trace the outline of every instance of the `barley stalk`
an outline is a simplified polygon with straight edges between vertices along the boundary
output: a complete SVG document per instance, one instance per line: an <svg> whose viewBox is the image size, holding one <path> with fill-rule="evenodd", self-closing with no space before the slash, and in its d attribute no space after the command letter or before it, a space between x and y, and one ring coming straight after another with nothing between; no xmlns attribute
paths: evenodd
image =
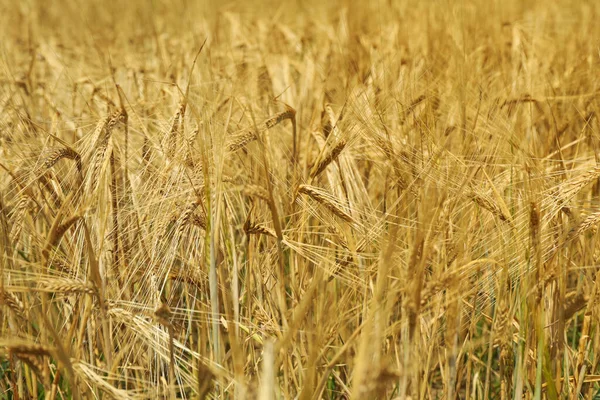
<svg viewBox="0 0 600 400"><path fill-rule="evenodd" d="M14 313L17 317L24 321L28 320L26 317L26 312L22 302L20 300L15 294L5 290L2 290L1 295L2 293L2 302L8 306Z"/></svg>
<svg viewBox="0 0 600 400"><path fill-rule="evenodd" d="M344 140L340 140L334 147L327 151L322 153L317 161L312 168L309 177L312 179L319 175L326 169L328 165L335 161L339 156L346 146L347 142Z"/></svg>
<svg viewBox="0 0 600 400"><path fill-rule="evenodd" d="M52 168L56 163L62 159L69 159L75 161L78 171L82 174L82 165L81 158L80 154L71 148L63 147L59 147L57 148L53 148L48 150L44 160L44 164L47 169Z"/></svg>
<svg viewBox="0 0 600 400"><path fill-rule="evenodd" d="M503 212L500 206L499 206L489 197L476 192L472 192L467 196L470 198L479 206L484 209L490 212L494 215L498 217L501 221L508 222L510 221L510 216Z"/></svg>
<svg viewBox="0 0 600 400"><path fill-rule="evenodd" d="M298 187L298 192L306 195L310 197L317 202L321 204L330 211L337 216L345 221L350 223L354 223L354 219L350 215L350 214L343 209L340 202L327 192L317 187L303 184Z"/></svg>
<svg viewBox="0 0 600 400"><path fill-rule="evenodd" d="M95 286L69 279L51 279L53 280L44 279L39 281L38 281L36 290L51 293L58 293L66 295L82 293L92 295L98 295Z"/></svg>
<svg viewBox="0 0 600 400"><path fill-rule="evenodd" d="M258 132L253 129L247 129L234 135L229 141L228 148L230 152L234 152L242 148L257 139L257 133L259 134L277 125L287 119L294 120L296 112L290 107L286 107L286 110L275 115L269 118L257 126Z"/></svg>

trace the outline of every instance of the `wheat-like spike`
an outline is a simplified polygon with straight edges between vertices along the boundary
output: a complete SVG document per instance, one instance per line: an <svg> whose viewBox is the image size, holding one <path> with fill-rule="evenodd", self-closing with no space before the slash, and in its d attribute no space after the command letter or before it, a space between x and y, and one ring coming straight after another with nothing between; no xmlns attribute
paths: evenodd
<svg viewBox="0 0 600 400"><path fill-rule="evenodd" d="M325 147L326 143L326 138L322 131L319 129L312 129L311 134L312 136L315 140L317 144L319 149L321 150Z"/></svg>
<svg viewBox="0 0 600 400"><path fill-rule="evenodd" d="M108 124L111 119L111 115L107 115L101 119L97 124L92 135L92 138L93 142L100 140Z"/></svg>
<svg viewBox="0 0 600 400"><path fill-rule="evenodd" d="M22 190L21 192L29 197L36 205L40 210L42 207L38 201L38 197L33 189L30 184L32 183L31 179L32 173L31 169L27 168L20 168L13 172L9 169L6 170L12 178L12 182L15 186ZM38 178L36 174L36 179Z"/></svg>
<svg viewBox="0 0 600 400"><path fill-rule="evenodd" d="M228 147L230 152L234 152L244 147L249 143L255 140L257 135L252 131L246 131L242 133L234 136L230 141Z"/></svg>
<svg viewBox="0 0 600 400"><path fill-rule="evenodd" d="M56 182L56 177L52 171L49 170L39 176L38 180L44 190L49 193L53 200L56 205L60 207L61 201L61 197L54 184L52 183Z"/></svg>
<svg viewBox="0 0 600 400"><path fill-rule="evenodd" d="M570 230L565 241L563 245L569 242L579 235L586 232L591 229L595 227L600 221L600 211L597 211L590 214L576 227Z"/></svg>
<svg viewBox="0 0 600 400"><path fill-rule="evenodd" d="M106 160L106 154L112 152L112 147L109 146L109 143L113 128L118 124L125 121L127 117L125 113L121 110L117 110L102 120L95 131L99 131L96 149L93 156L92 169L91 175L89 176L88 187L87 189L93 192L96 190L98 183L98 178L103 165Z"/></svg>
<svg viewBox="0 0 600 400"><path fill-rule="evenodd" d="M379 148L384 155L390 160L394 160L396 158L395 157L392 145L389 141L390 140L385 140L381 137L376 134L370 137L378 148Z"/></svg>
<svg viewBox="0 0 600 400"><path fill-rule="evenodd" d="M333 109L331 103L327 103L324 107L322 114L322 124L324 129L324 133L327 138L332 131L337 129L337 124L342 121L344 117L345 107L341 108L339 115L336 116L336 112ZM327 119L323 122L323 118Z"/></svg>
<svg viewBox="0 0 600 400"><path fill-rule="evenodd" d="M539 234L540 224L540 213L538 204L535 202L531 202L530 207L530 232L532 240L536 240Z"/></svg>
<svg viewBox="0 0 600 400"><path fill-rule="evenodd" d="M14 312L16 316L23 320L26 320L26 316L25 309L23 304L15 294L5 290L3 290L2 293L3 302Z"/></svg>
<svg viewBox="0 0 600 400"><path fill-rule="evenodd" d="M592 168L584 173L569 180L563 183L558 189L557 203L558 203L562 206L566 204L586 186L595 180L600 177L600 166L595 166L597 167Z"/></svg>
<svg viewBox="0 0 600 400"><path fill-rule="evenodd" d="M77 170L82 173L82 168L81 157L79 153L72 148L62 147L55 147L57 148L52 148L47 151L44 162L45 167L48 169L52 168L57 162L64 158L76 161Z"/></svg>
<svg viewBox="0 0 600 400"><path fill-rule="evenodd" d="M335 161L339 156L348 143L344 140L340 140L337 145L333 147L330 151L321 154L322 155L312 168L309 176L312 180L326 169L328 165Z"/></svg>
<svg viewBox="0 0 600 400"><path fill-rule="evenodd" d="M474 191L467 195L467 196L483 209L485 209L495 215L501 220L505 222L510 222L510 217L505 214L499 206L488 197Z"/></svg>
<svg viewBox="0 0 600 400"><path fill-rule="evenodd" d="M424 308L434 296L444 289L444 287L447 287L447 283L451 280L452 277L448 275L438 280L428 282L423 289L421 293L420 303L420 307Z"/></svg>
<svg viewBox="0 0 600 400"><path fill-rule="evenodd" d="M58 271L62 273L70 275L74 273L73 268L73 266L69 264L69 262L62 256L58 254L55 254L49 264L50 267L56 271Z"/></svg>
<svg viewBox="0 0 600 400"><path fill-rule="evenodd" d="M565 314L565 320L568 320L573 317L573 315L583 309L589 303L590 296L583 293L571 292L566 295L565 300L565 308L564 306Z"/></svg>
<svg viewBox="0 0 600 400"><path fill-rule="evenodd" d="M344 235L339 230L335 225L329 225L327 229L337 237L340 245L346 250L350 250L349 245Z"/></svg>
<svg viewBox="0 0 600 400"><path fill-rule="evenodd" d="M276 238L277 236L274 230L270 228L263 225L254 223L249 220L248 219L244 225L244 231L247 235L256 234L260 234L273 237Z"/></svg>
<svg viewBox="0 0 600 400"><path fill-rule="evenodd" d="M108 300L106 305L108 309L107 315L114 319L118 322L127 324L129 322L135 317L133 313L120 307L118 301Z"/></svg>
<svg viewBox="0 0 600 400"><path fill-rule="evenodd" d="M191 223L204 230L206 230L207 226L207 222L205 216L201 214L194 213L191 218Z"/></svg>
<svg viewBox="0 0 600 400"><path fill-rule="evenodd" d="M269 129L274 126L287 119L291 119L295 118L296 112L295 110L290 107L286 107L286 110L268 119L264 122L265 129Z"/></svg>
<svg viewBox="0 0 600 400"><path fill-rule="evenodd" d="M331 232L335 234L339 237L341 242L340 244L347 250L351 250L344 234L337 229L338 228L333 225L331 225L327 228L329 228ZM364 252L370 239L367 237L368 238L363 238L359 240L356 244L356 253L360 253Z"/></svg>
<svg viewBox="0 0 600 400"><path fill-rule="evenodd" d="M165 326L172 326L171 320L173 315L173 313L169 306L165 303L162 303L161 305L154 310L154 316L157 320L160 323Z"/></svg>
<svg viewBox="0 0 600 400"><path fill-rule="evenodd" d="M15 219L19 213L20 213L26 209L29 199L27 196L22 195L18 197L18 200L13 208L10 213L10 216L12 220L12 223L15 223Z"/></svg>
<svg viewBox="0 0 600 400"><path fill-rule="evenodd" d="M120 109L115 111L109 116L106 126L106 133L109 134L113 131L112 130L117 124L125 122L127 118L127 116L124 111Z"/></svg>
<svg viewBox="0 0 600 400"><path fill-rule="evenodd" d="M97 369L95 366L91 366L79 360L73 360L73 370L77 376L81 381L97 387L108 395L106 396L113 399L127 400L131 400L139 398L138 396L133 397L125 390L119 389L106 380L106 376L96 373Z"/></svg>
<svg viewBox="0 0 600 400"><path fill-rule="evenodd" d="M23 362L28 365L38 378L44 381L43 372L44 368L44 364L38 355L27 353L20 352L16 351L12 351L11 353Z"/></svg>
<svg viewBox="0 0 600 400"><path fill-rule="evenodd" d="M186 207L179 217L178 226L178 234L182 235L187 225L191 222L193 222L193 219L196 214L194 212L199 204L199 200L196 200Z"/></svg>
<svg viewBox="0 0 600 400"><path fill-rule="evenodd" d="M166 228L169 224L174 223L177 228L177 232L179 235L183 234L187 226L190 224L194 225L204 230L206 230L207 223L206 218L202 213L196 213L195 211L199 204L199 201L194 201L187 206L179 215L178 217L176 213L167 219L164 219L160 225L159 232L165 232Z"/></svg>
<svg viewBox="0 0 600 400"><path fill-rule="evenodd" d="M0 347L4 347L8 351L17 354L28 354L36 356L49 356L54 353L54 349L49 346L36 343L20 338L14 338L10 339L0 339Z"/></svg>
<svg viewBox="0 0 600 400"><path fill-rule="evenodd" d="M495 326L495 331L499 333L497 340L499 340L499 343L502 343L502 341L507 340L511 336L506 334L506 330L510 328L509 319L509 308L507 303L504 297L501 297L498 302L496 318L494 322Z"/></svg>
<svg viewBox="0 0 600 400"><path fill-rule="evenodd" d="M382 138L380 135L376 134L370 138L391 164L395 173L396 185L403 191L409 188L409 184L403 175L404 173L401 166L401 161L409 165L411 164L407 161L408 157L406 156L407 152L401 152L402 156L401 157L397 157L391 141L386 138ZM410 187L410 193L416 197L418 197L418 192L414 187ZM438 156L442 153L440 152Z"/></svg>
<svg viewBox="0 0 600 400"><path fill-rule="evenodd" d="M189 168L196 168L196 162L193 156L193 143L199 132L199 129L195 129L190 136L186 139L185 156L185 160L184 164ZM197 166L198 172L202 171L202 166L201 164Z"/></svg>
<svg viewBox="0 0 600 400"><path fill-rule="evenodd" d="M449 266L455 261L459 254L456 245L451 241L449 241L446 246L447 252L446 250L446 254L447 262L446 263L447 267L451 267Z"/></svg>
<svg viewBox="0 0 600 400"><path fill-rule="evenodd" d="M579 226L576 231L576 235L582 234L595 226L599 223L600 223L600 211L596 211L596 212L590 214L583 220Z"/></svg>
<svg viewBox="0 0 600 400"><path fill-rule="evenodd" d="M257 139L257 136L254 129L245 129L240 133L232 137L229 142L228 146L229 152L234 152L244 147L249 143ZM262 132L271 128L283 121L287 119L294 119L296 112L290 106L286 110L268 119L258 126L258 133Z"/></svg>
<svg viewBox="0 0 600 400"><path fill-rule="evenodd" d="M51 246L55 246L65 233L68 229L81 219L81 215L74 215L61 224L53 231L49 237L49 242Z"/></svg>
<svg viewBox="0 0 600 400"><path fill-rule="evenodd" d="M35 374L43 381L45 381L43 374L44 369L44 365L42 361L40 361L39 357L49 356L54 353L54 349L48 346L35 343L19 338L0 340L0 347L5 347L9 354L12 354L31 367Z"/></svg>
<svg viewBox="0 0 600 400"><path fill-rule="evenodd" d="M253 197L259 198L267 202L270 202L270 199L268 191L262 187L257 185L246 185L243 190L243 193L248 196Z"/></svg>
<svg viewBox="0 0 600 400"><path fill-rule="evenodd" d="M395 154L392 143L376 134L370 137L377 147L384 155L392 165L393 168L396 175L396 183L400 189L404 191L408 188L408 184L403 176L403 172L399 161ZM416 196L418 194L414 188L412 188L411 193Z"/></svg>
<svg viewBox="0 0 600 400"><path fill-rule="evenodd" d="M317 187L312 186L303 184L298 187L298 192L306 195L310 197L314 200L321 204L331 211L331 212L347 222L354 223L354 219L340 206L340 202L335 200L332 195L325 191Z"/></svg>
<svg viewBox="0 0 600 400"><path fill-rule="evenodd" d="M92 169L91 173L89 177L88 186L88 191L95 192L99 183L99 178L100 172L105 161L105 157L107 152L108 146L108 138L106 138L100 142L93 156Z"/></svg>
<svg viewBox="0 0 600 400"><path fill-rule="evenodd" d="M170 129L167 135L167 154L170 158L174 157L177 144L177 136L183 134L183 119L185 114L186 106L186 102L182 101L179 105L176 112Z"/></svg>
<svg viewBox="0 0 600 400"><path fill-rule="evenodd" d="M16 243L21 233L23 225L23 220L25 212L29 199L26 195L21 195L15 206L11 212L11 220L12 228L10 232L10 240L12 243Z"/></svg>
<svg viewBox="0 0 600 400"><path fill-rule="evenodd" d="M70 294L83 293L92 295L96 295L97 293L96 289L93 285L69 279L43 279L37 282L37 290L42 292L57 293L63 294L65 295Z"/></svg>
<svg viewBox="0 0 600 400"><path fill-rule="evenodd" d="M321 127L323 136L325 139L328 138L333 128L333 124L335 123L335 116L330 104L326 104L323 108L321 115Z"/></svg>
<svg viewBox="0 0 600 400"><path fill-rule="evenodd" d="M50 250L58 243L67 230L81 218L81 215L74 215L61 224L57 223L59 221L55 221L52 226L46 243L42 251L42 256L43 254L45 260L45 264L48 262L50 254ZM55 217L60 219L60 214Z"/></svg>

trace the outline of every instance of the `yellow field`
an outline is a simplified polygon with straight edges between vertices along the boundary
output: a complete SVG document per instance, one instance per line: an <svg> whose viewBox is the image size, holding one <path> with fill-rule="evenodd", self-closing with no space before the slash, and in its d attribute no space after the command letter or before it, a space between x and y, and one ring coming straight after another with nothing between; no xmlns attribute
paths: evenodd
<svg viewBox="0 0 600 400"><path fill-rule="evenodd" d="M600 395L599 270L600 173L600 3L596 1L487 0L437 1L188 1L182 0L82 1L0 1L0 399L405 399L590 399Z"/></svg>

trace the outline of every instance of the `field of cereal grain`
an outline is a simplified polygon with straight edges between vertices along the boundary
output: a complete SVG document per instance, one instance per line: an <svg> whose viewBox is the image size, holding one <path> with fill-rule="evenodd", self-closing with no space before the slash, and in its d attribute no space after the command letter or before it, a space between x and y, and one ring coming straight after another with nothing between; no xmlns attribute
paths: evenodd
<svg viewBox="0 0 600 400"><path fill-rule="evenodd" d="M232 399L236 400L441 399L600 399L600 235L600 2L531 0L389 1L166 1L0 0L0 399Z"/></svg>

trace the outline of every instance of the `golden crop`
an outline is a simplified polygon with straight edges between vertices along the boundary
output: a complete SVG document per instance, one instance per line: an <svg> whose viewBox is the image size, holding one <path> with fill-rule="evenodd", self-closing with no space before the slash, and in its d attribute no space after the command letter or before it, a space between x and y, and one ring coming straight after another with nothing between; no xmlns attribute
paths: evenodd
<svg viewBox="0 0 600 400"><path fill-rule="evenodd" d="M599 289L600 224L600 4L596 1L487 0L442 1L165 1L2 1L0 7L0 399L9 399L331 399L593 399L600 391Z"/></svg>

